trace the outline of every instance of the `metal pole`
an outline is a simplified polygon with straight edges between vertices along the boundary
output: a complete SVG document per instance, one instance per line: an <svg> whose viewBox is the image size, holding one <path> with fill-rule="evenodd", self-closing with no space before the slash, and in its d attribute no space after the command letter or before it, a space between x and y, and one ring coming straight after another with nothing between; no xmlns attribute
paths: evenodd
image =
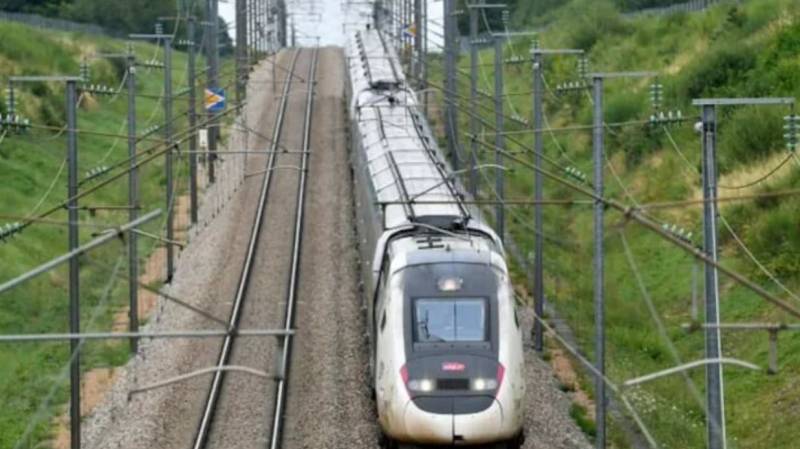
<svg viewBox="0 0 800 449"><path fill-rule="evenodd" d="M470 131L472 135L470 153L470 165L469 182L470 193L473 198L477 198L478 186L479 179L476 169L478 154L478 148L477 135L479 131L478 115L474 113L477 109L478 57L478 9L474 8L469 8L470 38L470 108L473 112L470 116Z"/></svg>
<svg viewBox="0 0 800 449"><path fill-rule="evenodd" d="M597 373L595 380L596 448L604 449L606 445L606 409L607 401L603 376L605 376L605 328L604 305L604 255L603 251L604 225L604 175L603 169L604 153L604 138L603 93L604 81L602 77L593 77L594 114L593 141L594 175L594 191L597 198L594 208L594 296L595 322L595 366Z"/></svg>
<svg viewBox="0 0 800 449"><path fill-rule="evenodd" d="M533 286L534 308L537 319L534 320L534 347L536 351L543 352L543 333L544 329L540 320L544 315L543 253L544 240L543 235L543 210L541 202L543 198L543 177L541 173L543 146L543 136L542 132L543 120L543 54L532 50L533 60L533 99L534 151L534 162L536 169L534 175L534 200L536 204L534 211L534 269Z"/></svg>
<svg viewBox="0 0 800 449"><path fill-rule="evenodd" d="M294 16L292 16L291 25L291 47L294 48L296 47L296 32L295 21Z"/></svg>
<svg viewBox="0 0 800 449"><path fill-rule="evenodd" d="M245 6L245 0L236 0L236 72L237 76L236 85L236 103L240 105L244 98L244 92L245 86L244 79L247 74L247 49L246 38L247 28Z"/></svg>
<svg viewBox="0 0 800 449"><path fill-rule="evenodd" d="M197 102L196 83L196 55L195 32L195 18L190 15L187 20L189 48L188 61L188 83L189 87L188 106L188 117L190 133L189 140L190 189L191 219L192 224L197 224L198 220L198 210L199 206L198 197L197 160L197 134L196 125L197 117L196 106Z"/></svg>
<svg viewBox="0 0 800 449"><path fill-rule="evenodd" d="M279 8L280 28L281 32L280 39L280 44L284 49L287 45L287 8L285 0L278 0Z"/></svg>
<svg viewBox="0 0 800 449"><path fill-rule="evenodd" d="M259 7L260 9L260 2L263 0L254 0L253 7L252 15L253 27L252 33L253 43L252 41L254 56L254 61L258 60L260 51L260 41L258 36L260 20Z"/></svg>
<svg viewBox="0 0 800 449"><path fill-rule="evenodd" d="M247 4L246 9L248 27L247 30L247 41L248 60L251 65L255 60L255 53L253 48L254 42L254 35L255 29L254 18L254 7L253 0L246 0Z"/></svg>
<svg viewBox="0 0 800 449"><path fill-rule="evenodd" d="M218 85L219 49L219 27L218 0L208 0L208 19L210 22L209 38L207 40L207 57L209 66L208 75L208 85L209 89L216 89ZM217 142L217 124L214 118L214 113L208 112L208 149L209 153L208 162L208 182L213 184L216 180L215 169Z"/></svg>
<svg viewBox="0 0 800 449"><path fill-rule="evenodd" d="M495 156L495 164L500 167L504 167L504 158L502 153L505 151L505 136L503 132L504 128L503 97L504 88L503 69L503 50L504 38L499 37L495 37L494 41L495 51L495 59L494 63L495 75L495 115L497 132L495 136L495 143L496 147ZM505 198L505 180L504 169L497 169L495 179L495 187L499 200L496 206L496 230L502 240L505 240L505 223L504 206L503 202Z"/></svg>
<svg viewBox="0 0 800 449"><path fill-rule="evenodd" d="M171 282L174 272L174 247L172 243L174 239L173 184L173 148L172 115L173 109L172 98L172 38L167 36L164 40L165 58L165 75L164 80L165 86L165 90L164 94L165 98L164 110L165 114L165 122L164 131L166 144L169 148L165 155L166 193L166 238L168 242L166 245L167 260L166 275L166 283Z"/></svg>
<svg viewBox="0 0 800 449"><path fill-rule="evenodd" d="M266 31L267 27L267 4L266 0L260 0L259 5L259 14L261 21L260 37L259 41L261 50L261 54L266 53L267 49L267 35Z"/></svg>
<svg viewBox="0 0 800 449"><path fill-rule="evenodd" d="M412 56L412 39L410 33L411 29L412 17L412 5L411 0L404 0L404 27L410 32L404 35L404 52L406 53L406 57L407 65L409 72L411 72Z"/></svg>
<svg viewBox="0 0 800 449"><path fill-rule="evenodd" d="M263 13L262 9L263 5L263 0L255 0L253 15L254 15L255 26L254 35L254 43L256 58L257 59L259 54L263 51L262 40L260 34L261 27L263 26Z"/></svg>
<svg viewBox="0 0 800 449"><path fill-rule="evenodd" d="M427 56L428 57L429 42L428 21L428 16L429 12L428 7L428 0L423 0L424 18L422 22L423 30L423 53L421 57L422 65L422 89L424 89L424 110L426 117L429 117L429 102L428 81L429 73Z"/></svg>
<svg viewBox="0 0 800 449"><path fill-rule="evenodd" d="M415 31L414 38L414 50L415 56L412 57L414 72L414 77L417 81L418 88L423 89L420 82L422 69L423 34L422 13L422 0L413 0L414 20Z"/></svg>
<svg viewBox="0 0 800 449"><path fill-rule="evenodd" d="M78 248L79 244L78 184L77 112L77 81L66 81L67 145L68 175L67 203L69 224L68 229L68 246L70 252ZM70 366L70 423L71 449L80 449L81 445L80 362L80 341L74 340L70 342L71 361ZM79 261L76 256L69 259L69 327L71 333L80 333L80 306Z"/></svg>
<svg viewBox="0 0 800 449"><path fill-rule="evenodd" d="M716 113L714 105L705 105L702 109L703 137L702 153L703 151L702 175L704 199L704 251L711 260L718 262L717 233L717 184L716 145ZM707 396L707 436L709 449L722 449L726 448L722 375L722 364L708 364L706 368ZM721 356L721 332L718 326L720 322L719 311L719 288L718 273L715 266L706 263L705 268L705 323L713 326L706 327L705 338L705 350L706 358L717 359Z"/></svg>
<svg viewBox="0 0 800 449"><path fill-rule="evenodd" d="M445 24L445 56L446 88L445 98L447 136L448 134L447 145L448 152L452 160L453 170L456 171L460 169L458 150L458 128L455 102L458 94L457 90L455 74L456 68L456 56L457 46L456 27L454 14L455 8L455 0L444 0L445 12L444 22Z"/></svg>
<svg viewBox="0 0 800 449"><path fill-rule="evenodd" d="M128 77L127 81L128 97L128 138L129 168L128 184L129 190L129 222L136 222L139 213L138 182L138 169L136 153L137 134L136 129L136 59L131 47L127 59ZM139 275L138 246L138 233L132 232L128 235L129 305L129 332L138 332L139 325L138 321L139 315L138 301ZM138 342L136 338L130 338L130 352L134 354L138 352Z"/></svg>

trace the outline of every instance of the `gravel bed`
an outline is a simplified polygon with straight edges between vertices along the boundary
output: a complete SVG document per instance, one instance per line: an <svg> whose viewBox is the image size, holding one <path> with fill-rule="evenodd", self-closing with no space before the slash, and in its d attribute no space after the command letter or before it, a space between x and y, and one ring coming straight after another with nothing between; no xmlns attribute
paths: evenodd
<svg viewBox="0 0 800 449"><path fill-rule="evenodd" d="M358 287L359 275L353 212L353 197L345 129L346 121L344 91L344 55L340 49L324 49L320 52L316 106L313 118L314 133L310 161L310 182L307 194L305 236L303 241L296 325L298 329L293 350L284 435L284 449L315 448L377 448L377 428L375 410L367 385L368 352L365 338L366 326L361 297Z"/></svg>
<svg viewBox="0 0 800 449"><path fill-rule="evenodd" d="M88 449L130 448L145 449L184 449L190 445L200 415L201 405L206 397L210 376L203 376L180 384L128 397L132 389L214 365L219 349L220 339L162 340L142 341L139 354L120 370L115 385L100 405L85 421L83 428L84 447ZM230 312L230 305L235 290L254 213L252 205L258 198L259 176L231 181L222 178L222 174L242 171L221 169L219 182L206 192L200 226L191 232L192 242L181 254L173 284L164 287L165 292L226 320ZM144 328L151 331L189 329L219 329L220 325L161 298L157 308ZM261 84L271 76L271 66L265 61L253 73L247 115L249 125L257 129L268 129L271 115L271 94ZM264 155L248 155L250 166L264 166ZM268 144L250 134L250 145L264 147ZM231 195L224 208L216 207L223 195ZM246 142L246 137L237 134L232 142ZM288 57L283 53L278 60L284 65ZM241 187L234 191L229 187L240 183Z"/></svg>
<svg viewBox="0 0 800 449"><path fill-rule="evenodd" d="M526 434L525 449L591 449L593 446L569 414L572 401L569 394L559 389L559 383L550 364L541 358L532 348L530 338L533 321L532 311L528 309L520 309L520 316L527 337L525 343L526 373L527 381L525 427Z"/></svg>
<svg viewBox="0 0 800 449"><path fill-rule="evenodd" d="M282 328L290 269L299 177L299 171L287 167L300 167L301 154L278 154L272 179L251 277L242 310L240 325L241 329L254 328ZM271 428L275 384L273 380L238 373L226 375L209 437L208 448L251 448L264 447ZM236 341L228 364L244 366L275 374L278 354L276 339L241 338ZM307 99L307 87L296 80L292 83L287 106L285 123L280 142L283 148L301 149L304 131L304 116ZM307 77L311 64L311 50L302 50L295 71L303 78ZM308 226L305 230L313 232L315 228ZM256 200L250 206L256 208Z"/></svg>

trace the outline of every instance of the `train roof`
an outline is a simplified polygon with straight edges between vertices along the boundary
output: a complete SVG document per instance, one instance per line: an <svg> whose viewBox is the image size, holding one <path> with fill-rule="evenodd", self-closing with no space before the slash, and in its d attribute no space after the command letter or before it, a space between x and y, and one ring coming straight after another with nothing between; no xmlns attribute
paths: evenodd
<svg viewBox="0 0 800 449"><path fill-rule="evenodd" d="M356 85L365 84L371 89L387 90L400 88L405 82L405 76L399 63L399 59L391 45L388 45L383 34L373 28L356 31L350 46L351 50L349 57L351 61L351 76L356 81Z"/></svg>
<svg viewBox="0 0 800 449"><path fill-rule="evenodd" d="M449 229L466 225L470 216L439 152L434 140L416 107L413 95L403 91L398 91L386 94L380 93L373 97L361 96L364 102L359 105L357 112L361 142L366 154L367 164L377 198L384 211L386 228L419 222Z"/></svg>
<svg viewBox="0 0 800 449"><path fill-rule="evenodd" d="M492 266L503 272L507 270L502 251L493 240L485 235L476 233L453 236L438 234L427 233L398 238L391 241L390 245L394 255L391 271L395 273L407 267L443 263L452 263L475 264Z"/></svg>
<svg viewBox="0 0 800 449"><path fill-rule="evenodd" d="M426 119L420 111L415 93L407 83L394 48L386 43L381 31L370 27L354 31L348 47L348 65L353 99L351 112L355 123L355 129L365 163L377 207L381 207L384 230L402 233L410 227L424 232L432 227L458 232L469 230L483 233L502 254L502 243L493 230L483 222L479 211L465 205L463 189L440 151Z"/></svg>

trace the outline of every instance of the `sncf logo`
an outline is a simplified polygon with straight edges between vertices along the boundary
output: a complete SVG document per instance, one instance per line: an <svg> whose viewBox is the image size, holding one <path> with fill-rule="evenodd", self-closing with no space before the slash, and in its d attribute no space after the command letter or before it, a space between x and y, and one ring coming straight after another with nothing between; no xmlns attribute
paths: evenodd
<svg viewBox="0 0 800 449"><path fill-rule="evenodd" d="M463 363L457 362L444 362L442 365L442 370L448 372L460 372L465 370L465 366Z"/></svg>

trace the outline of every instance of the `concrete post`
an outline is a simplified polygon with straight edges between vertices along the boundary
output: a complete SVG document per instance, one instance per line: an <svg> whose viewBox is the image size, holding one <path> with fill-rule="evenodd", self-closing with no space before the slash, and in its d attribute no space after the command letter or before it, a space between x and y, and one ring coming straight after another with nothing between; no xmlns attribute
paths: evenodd
<svg viewBox="0 0 800 449"><path fill-rule="evenodd" d="M198 147L197 138L197 115L196 106L197 102L196 81L196 54L195 31L196 19L191 15L187 20L187 24L189 37L188 41L188 85L189 89L188 100L188 119L190 131L189 141L190 197L191 219L192 224L197 224L199 204L198 197L198 188L197 151Z"/></svg>
<svg viewBox="0 0 800 449"><path fill-rule="evenodd" d="M599 374L595 379L596 448L604 449L606 444L606 409L607 401L605 380L605 320L604 287L604 204L602 200L604 193L604 131L603 98L604 78L594 76L593 81L594 112L593 143L594 175L594 192L597 197L594 208L594 300L595 322L595 368Z"/></svg>
<svg viewBox="0 0 800 449"><path fill-rule="evenodd" d="M704 200L704 250L707 256L714 261L718 261L717 232L717 203L716 124L716 114L715 105L706 105L702 107L703 139L702 177ZM706 365L707 419L708 445L709 449L722 449L726 448L723 394L722 385L722 365L717 363ZM705 332L705 358L714 359L721 357L721 338L719 326L719 284L717 268L709 264L705 264L705 321L707 325Z"/></svg>
<svg viewBox="0 0 800 449"><path fill-rule="evenodd" d="M77 84L75 80L66 81L67 148L68 182L67 196L68 222L68 248L71 253L79 247L79 218L77 197L78 193L78 158L77 135ZM70 340L70 347L70 421L71 449L81 449L81 415L80 390L81 386L80 369L80 340ZM80 333L80 280L79 276L80 264L77 256L69 259L69 328L71 333Z"/></svg>
<svg viewBox="0 0 800 449"><path fill-rule="evenodd" d="M495 145L495 164L504 168L504 157L502 153L505 149L504 120L504 114L503 103L504 99L503 52L504 38L498 37L494 37L495 57L494 63L495 75L495 116L496 122ZM505 241L505 174L503 169L496 169L495 184L495 189L498 196L495 214L496 222L496 231L499 235L501 240Z"/></svg>
<svg viewBox="0 0 800 449"><path fill-rule="evenodd" d="M174 150L173 145L173 100L172 77L172 38L167 36L164 40L165 56L164 85L165 83L164 92L165 101L164 105L165 121L164 131L165 143L168 147L168 151L165 153L166 197L166 237L167 241L166 246L166 282L171 282L174 272L174 246L172 243L174 240L173 167Z"/></svg>
<svg viewBox="0 0 800 449"><path fill-rule="evenodd" d="M131 49L127 57L127 64L128 76L127 80L128 98L128 153L129 157L128 190L129 222L134 222L138 219L139 211L139 199L138 174L136 150L137 139L136 122L136 59ZM129 312L129 331L133 333L138 332L139 325L138 288L139 271L138 248L138 233L130 232L127 237L128 242ZM130 338L130 352L134 354L138 352L138 339Z"/></svg>
<svg viewBox="0 0 800 449"><path fill-rule="evenodd" d="M477 135L479 131L479 121L476 113L477 109L478 95L477 85L478 81L478 45L477 41L478 35L478 9L474 8L469 8L470 38L470 108L473 114L470 114L470 132L473 136L471 140L470 151L469 191L473 199L477 199L479 179L476 169L478 156L478 148Z"/></svg>
<svg viewBox="0 0 800 449"><path fill-rule="evenodd" d="M543 176L541 172L542 166L542 157L544 146L542 130L543 124L543 69L544 59L542 54L533 50L533 104L534 148L534 164L536 168L534 175L534 228L535 232L534 239L534 266L533 287L534 309L537 317L534 321L533 333L535 350L541 353L544 345L542 318L544 313L543 250L544 243L543 234L543 207L541 203L543 199Z"/></svg>

